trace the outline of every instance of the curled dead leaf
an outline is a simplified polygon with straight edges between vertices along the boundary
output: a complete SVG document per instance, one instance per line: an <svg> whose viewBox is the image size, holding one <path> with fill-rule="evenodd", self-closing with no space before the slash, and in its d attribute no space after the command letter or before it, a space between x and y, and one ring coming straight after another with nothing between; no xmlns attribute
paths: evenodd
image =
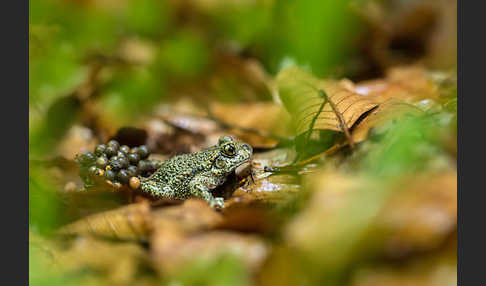
<svg viewBox="0 0 486 286"><path fill-rule="evenodd" d="M363 120L359 122L353 127L352 132L352 137L354 142L357 143L361 142L365 140L371 128L378 127L393 119L397 119L401 118L406 115L420 115L424 113L421 109L413 105L400 100L392 100L392 99L381 103L378 107L370 112Z"/></svg>
<svg viewBox="0 0 486 286"><path fill-rule="evenodd" d="M107 237L124 240L145 240L152 230L152 217L150 211L150 206L148 202L145 201L140 203L128 205L123 207L91 215L62 227L59 231L60 234L65 235L93 235Z"/></svg>
<svg viewBox="0 0 486 286"><path fill-rule="evenodd" d="M285 107L295 120L297 134L301 134L309 130L310 126L314 129L325 129L343 132L343 128L341 127L340 120L329 103L325 103L323 98L319 94L319 90L323 90L327 95L328 99L333 102L338 112L341 114L347 128L349 128L365 113L376 107L379 104L370 97L363 96L355 92L353 84L349 81L328 81L320 80L308 73L296 67L290 67L283 70L277 75L276 82L280 97ZM315 122L312 127L313 120L317 115Z"/></svg>

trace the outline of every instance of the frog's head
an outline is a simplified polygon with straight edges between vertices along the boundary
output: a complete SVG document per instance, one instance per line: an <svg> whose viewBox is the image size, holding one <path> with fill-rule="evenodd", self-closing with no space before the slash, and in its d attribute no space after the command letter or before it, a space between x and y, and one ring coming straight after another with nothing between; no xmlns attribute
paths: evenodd
<svg viewBox="0 0 486 286"><path fill-rule="evenodd" d="M232 172L236 168L244 163L250 161L252 155L253 149L249 144L243 142L239 142L229 136L223 136L219 138L218 147L219 151L219 155L215 162L215 165L217 169L223 170L223 172L228 173Z"/></svg>

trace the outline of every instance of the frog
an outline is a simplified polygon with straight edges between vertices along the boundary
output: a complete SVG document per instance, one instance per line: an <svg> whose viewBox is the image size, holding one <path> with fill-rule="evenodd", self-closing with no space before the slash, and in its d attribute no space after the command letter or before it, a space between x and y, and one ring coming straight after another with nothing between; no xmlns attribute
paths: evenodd
<svg viewBox="0 0 486 286"><path fill-rule="evenodd" d="M225 135L220 137L217 144L197 152L175 156L168 160L160 163L158 169L151 175L145 178L141 178L140 185L140 189L154 197L168 199L180 199L197 198L202 199L208 203L213 208L224 208L224 199L221 197L214 197L211 191L224 183L229 175L238 167L251 160L253 153L252 147L247 143L238 141L232 136Z"/></svg>

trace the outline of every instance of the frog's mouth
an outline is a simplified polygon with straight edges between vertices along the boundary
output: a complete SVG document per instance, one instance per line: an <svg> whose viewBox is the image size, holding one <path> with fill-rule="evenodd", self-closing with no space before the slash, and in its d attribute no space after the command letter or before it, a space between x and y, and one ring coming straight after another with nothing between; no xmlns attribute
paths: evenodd
<svg viewBox="0 0 486 286"><path fill-rule="evenodd" d="M251 161L251 157L242 161L236 165L236 168L246 163L249 163Z"/></svg>

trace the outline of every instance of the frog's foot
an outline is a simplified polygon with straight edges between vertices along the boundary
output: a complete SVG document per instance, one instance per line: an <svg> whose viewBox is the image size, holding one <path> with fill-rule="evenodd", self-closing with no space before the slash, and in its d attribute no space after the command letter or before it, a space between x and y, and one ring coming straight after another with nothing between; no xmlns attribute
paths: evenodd
<svg viewBox="0 0 486 286"><path fill-rule="evenodd" d="M216 197L209 201L209 205L213 208L215 207L222 208L224 207L224 199L221 197Z"/></svg>
<svg viewBox="0 0 486 286"><path fill-rule="evenodd" d="M212 207L224 207L224 199L220 197L213 197L208 187L202 184L195 182L197 183L194 183L190 186L191 190L191 195L194 197L202 198L204 200Z"/></svg>

